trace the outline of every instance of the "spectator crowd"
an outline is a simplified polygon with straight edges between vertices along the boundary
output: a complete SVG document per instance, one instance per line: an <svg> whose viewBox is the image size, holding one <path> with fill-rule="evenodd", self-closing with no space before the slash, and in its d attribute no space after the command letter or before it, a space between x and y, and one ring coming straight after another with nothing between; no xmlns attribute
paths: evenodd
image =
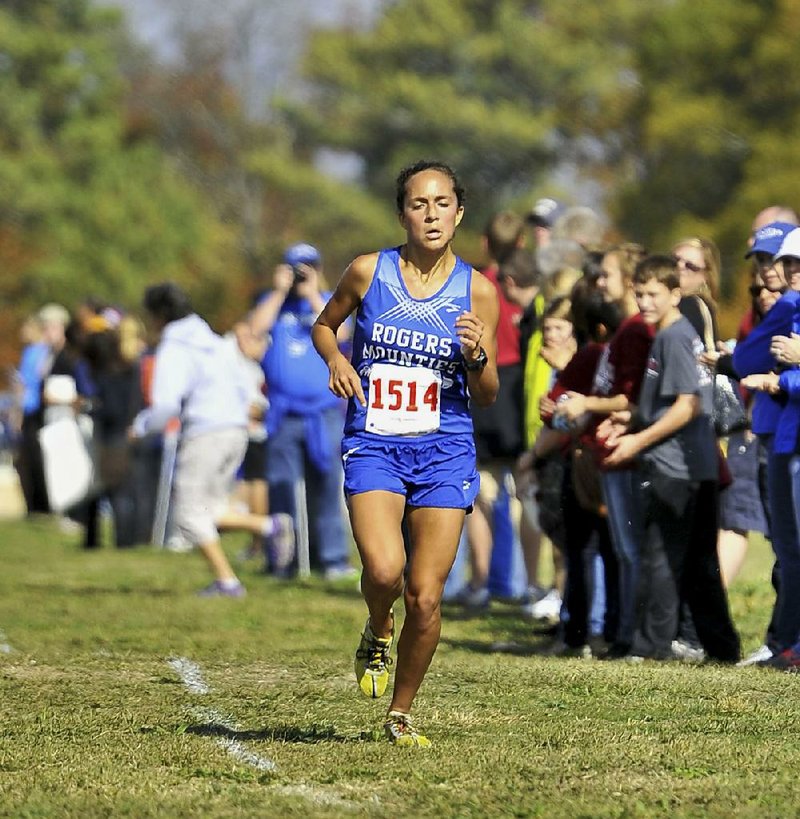
<svg viewBox="0 0 800 819"><path fill-rule="evenodd" d="M800 219L790 207L772 206L755 215L750 235L740 237L750 276L749 303L734 339L722 340L716 319L722 265L716 244L705 236L680 236L669 248L649 249L633 241L607 241L615 232L592 210L541 198L527 214L497 212L484 229L485 275L497 290L500 310L497 333L498 397L493 405L472 410L481 487L462 539L467 575L449 601L476 615L491 605L493 551L500 548L498 502L504 495L512 539L521 549L525 578L519 615L550 627L552 655L627 661L710 660L785 669L800 668L800 447ZM85 549L98 548L108 533L118 549L156 542L177 550L196 548L207 561L212 580L201 595L238 597L247 593L220 542L221 530L246 530L251 538L241 558L262 560L265 571L283 578L314 570L330 581L357 577L343 496L341 451L345 403L328 389L328 369L312 345L311 328L330 296L319 250L304 242L287 248L268 289L223 337L193 310L188 294L170 282L146 289L140 314L89 297L71 312L59 304L46 304L22 326L13 407L4 435L11 444L28 515L56 514L62 526L81 533ZM774 553L775 607L764 615L764 644L743 659L726 592L742 564L751 532L769 537ZM346 322L337 335L346 355L350 330Z"/></svg>

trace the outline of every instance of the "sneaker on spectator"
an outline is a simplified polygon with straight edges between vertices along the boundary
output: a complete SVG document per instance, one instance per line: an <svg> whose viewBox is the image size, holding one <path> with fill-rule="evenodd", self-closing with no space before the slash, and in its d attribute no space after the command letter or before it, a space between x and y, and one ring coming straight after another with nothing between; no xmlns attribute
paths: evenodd
<svg viewBox="0 0 800 819"><path fill-rule="evenodd" d="M72 536L82 534L84 530L84 526L65 515L57 517L59 530L64 534Z"/></svg>
<svg viewBox="0 0 800 819"><path fill-rule="evenodd" d="M693 646L686 642L681 640L672 640L671 647L672 657L677 660L689 663L699 663L704 661L706 657L706 653L703 648Z"/></svg>
<svg viewBox="0 0 800 819"><path fill-rule="evenodd" d="M187 553L192 551L194 547L192 543L185 539L179 534L172 534L167 540L164 545L164 548L168 551L176 553Z"/></svg>
<svg viewBox="0 0 800 819"><path fill-rule="evenodd" d="M531 617L530 612L535 604L544 598L547 594L549 590L537 585L529 585L521 601L521 611L524 617Z"/></svg>
<svg viewBox="0 0 800 819"><path fill-rule="evenodd" d="M251 544L237 553L236 560L240 562L245 562L262 557L264 551L263 547L256 544Z"/></svg>
<svg viewBox="0 0 800 819"><path fill-rule="evenodd" d="M225 583L218 580L196 593L200 597L230 597L239 598L246 596L246 589L238 580L234 583Z"/></svg>
<svg viewBox="0 0 800 819"><path fill-rule="evenodd" d="M789 648L763 661L757 663L757 666L779 670L793 670L800 667L800 653L798 653L796 645Z"/></svg>
<svg viewBox="0 0 800 819"><path fill-rule="evenodd" d="M620 658L623 661L630 664L636 665L644 663L646 658L644 656L632 654L626 654L624 657Z"/></svg>
<svg viewBox="0 0 800 819"><path fill-rule="evenodd" d="M525 604L534 604L544 598L550 589L535 584L527 586L522 602Z"/></svg>
<svg viewBox="0 0 800 819"><path fill-rule="evenodd" d="M591 647L587 644L576 646L571 646L561 639L557 639L545 652L548 656L565 658L586 659L592 659L593 655Z"/></svg>
<svg viewBox="0 0 800 819"><path fill-rule="evenodd" d="M531 619L539 621L549 621L551 622L559 620L562 603L562 599L560 594L557 589L553 588L541 599L535 603L527 605L523 608L525 615Z"/></svg>
<svg viewBox="0 0 800 819"><path fill-rule="evenodd" d="M484 586L475 590L470 584L466 584L453 598L453 602L460 605L469 610L476 611L488 608L490 604L490 594L488 588Z"/></svg>
<svg viewBox="0 0 800 819"><path fill-rule="evenodd" d="M264 538L264 546L269 567L274 571L280 573L286 570L293 562L295 555L295 537L294 522L292 516L286 513L276 513L271 516L273 524L273 534Z"/></svg>
<svg viewBox="0 0 800 819"><path fill-rule="evenodd" d="M323 575L324 581L336 581L357 579L359 576L359 570L354 567L348 565L346 566L331 566L324 569Z"/></svg>
<svg viewBox="0 0 800 819"><path fill-rule="evenodd" d="M613 642L600 658L608 661L623 660L630 655L631 645L627 643L617 642Z"/></svg>
<svg viewBox="0 0 800 819"><path fill-rule="evenodd" d="M428 747L432 744L429 739L417 731L413 726L410 715L397 711L390 711L384 724L384 731L387 738L391 743L401 747Z"/></svg>
<svg viewBox="0 0 800 819"><path fill-rule="evenodd" d="M759 647L746 657L738 662L735 666L739 667L746 667L759 664L773 657L773 651L765 644Z"/></svg>
<svg viewBox="0 0 800 819"><path fill-rule="evenodd" d="M600 659L606 656L611 647L602 634L591 634L588 639L588 645L591 651L592 657Z"/></svg>

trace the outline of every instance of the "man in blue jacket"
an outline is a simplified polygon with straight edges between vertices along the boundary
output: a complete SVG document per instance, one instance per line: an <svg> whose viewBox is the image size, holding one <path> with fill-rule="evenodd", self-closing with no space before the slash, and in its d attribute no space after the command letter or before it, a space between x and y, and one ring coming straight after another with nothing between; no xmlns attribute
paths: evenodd
<svg viewBox="0 0 800 819"><path fill-rule="evenodd" d="M336 579L356 574L349 564L349 552L342 506L343 473L340 455L340 446L344 417L344 404L328 390L329 369L316 353L311 340L311 328L331 294L322 287L320 251L307 243L290 245L274 273L273 288L262 297L250 315L251 329L258 335L269 334L269 343L262 364L265 374L269 400L266 422L268 435L266 476L269 487L270 509L275 512L288 513L297 519L296 488L305 482L309 501L309 536L325 579Z"/></svg>
<svg viewBox="0 0 800 819"><path fill-rule="evenodd" d="M752 427L767 449L767 476L772 542L778 563L779 584L775 615L774 656L762 663L781 667L800 633L800 537L793 491L792 462L794 458L799 413L797 405L775 391L774 397L768 397L765 386L766 375L779 371L784 364L774 357L771 347L773 336L789 336L798 330L797 311L800 304L800 279L795 277L792 289L788 289L747 337L735 347L732 366L742 378L742 386L759 391L753 410ZM784 234L771 271L780 277L783 287L787 287L783 259L800 257L800 227ZM757 231L755 249L769 244L759 240L758 234L782 223L775 223Z"/></svg>

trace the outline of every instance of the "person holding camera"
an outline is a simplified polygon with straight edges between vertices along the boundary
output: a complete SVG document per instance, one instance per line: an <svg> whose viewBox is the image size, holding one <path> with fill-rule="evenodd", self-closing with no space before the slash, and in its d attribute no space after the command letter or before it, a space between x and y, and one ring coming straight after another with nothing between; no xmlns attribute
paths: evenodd
<svg viewBox="0 0 800 819"><path fill-rule="evenodd" d="M355 571L349 564L348 542L341 502L343 477L339 449L344 417L344 402L328 391L328 369L316 354L311 339L311 328L330 296L322 277L322 262L320 252L310 244L298 243L286 249L283 260L275 269L272 288L258 302L249 315L250 328L258 336L269 335L267 350L262 360L269 396L269 407L265 419L267 432L266 461L266 478L269 488L269 508L272 513L289 513L297 523L298 489L304 481L309 505L309 539L312 552L325 578L331 580L355 576ZM344 327L339 341L345 340L347 331Z"/></svg>

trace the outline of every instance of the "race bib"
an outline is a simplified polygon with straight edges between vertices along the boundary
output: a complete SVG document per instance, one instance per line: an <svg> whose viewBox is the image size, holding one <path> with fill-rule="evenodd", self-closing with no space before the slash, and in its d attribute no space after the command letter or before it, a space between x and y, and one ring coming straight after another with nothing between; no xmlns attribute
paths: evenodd
<svg viewBox="0 0 800 819"><path fill-rule="evenodd" d="M441 372L422 367L406 367L385 363L372 364L369 379L368 404L365 430L380 435L420 435L438 430L440 425Z"/></svg>

